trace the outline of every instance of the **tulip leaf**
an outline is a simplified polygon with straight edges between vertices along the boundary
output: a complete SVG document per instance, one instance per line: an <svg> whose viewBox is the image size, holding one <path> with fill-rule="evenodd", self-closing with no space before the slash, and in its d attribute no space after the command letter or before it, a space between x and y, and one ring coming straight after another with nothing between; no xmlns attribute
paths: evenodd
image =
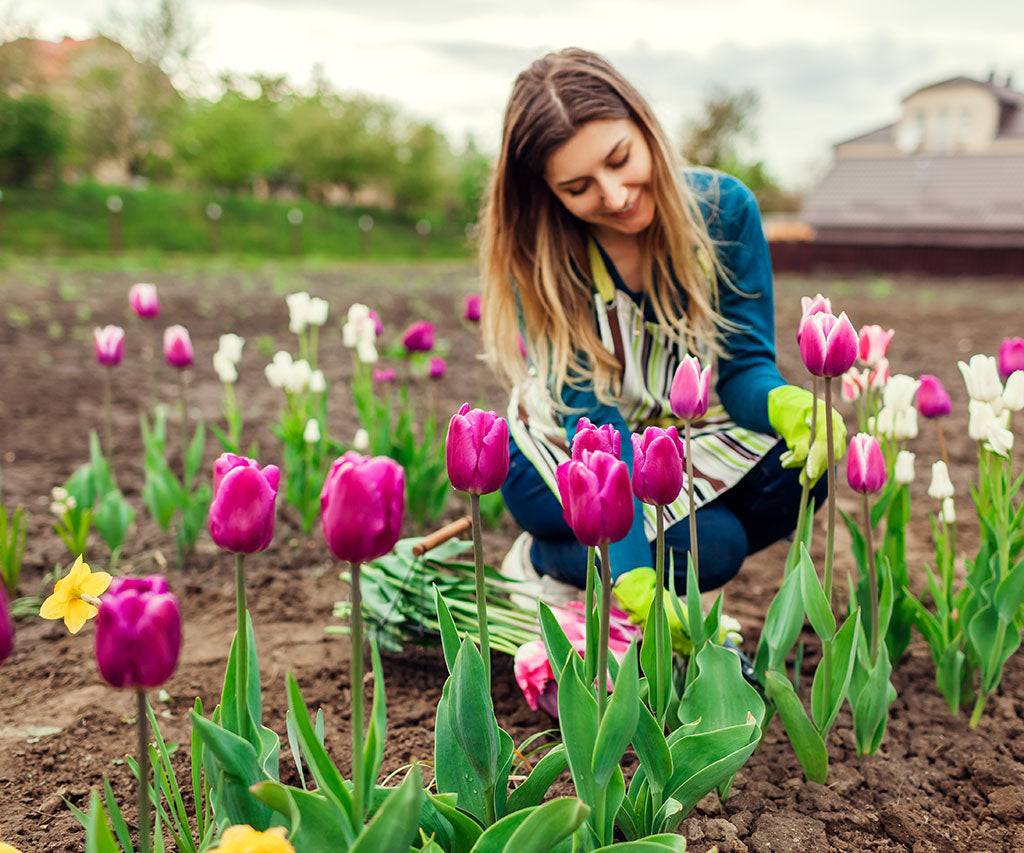
<svg viewBox="0 0 1024 853"><path fill-rule="evenodd" d="M298 850L317 849L326 839L330 839L332 852L347 853L353 841L352 828L346 815L326 796L318 792L311 792L269 781L252 786L251 792L256 798L286 818L288 822L290 843Z"/></svg>
<svg viewBox="0 0 1024 853"><path fill-rule="evenodd" d="M542 601L537 604L541 632L549 662L557 682L560 678L569 652L576 653L560 624L548 605Z"/></svg>
<svg viewBox="0 0 1024 853"><path fill-rule="evenodd" d="M815 631L823 641L832 639L836 630L836 622L829 603L816 573L814 565L807 550L801 546L798 570L800 575L802 596L808 617Z"/></svg>
<svg viewBox="0 0 1024 853"><path fill-rule="evenodd" d="M832 644L832 667L830 685L826 696L824 679L825 673L824 667L819 663L812 685L812 717L819 733L825 738L830 730L848 692L850 682L856 663L860 631L859 611L855 609L847 618L833 640L824 641Z"/></svg>
<svg viewBox="0 0 1024 853"><path fill-rule="evenodd" d="M598 796L591 768L594 750L598 735L597 702L593 690L582 682L579 671L579 657L571 647L561 668L561 677L558 683L558 696L559 720L568 762L578 794L585 803L592 805Z"/></svg>
<svg viewBox="0 0 1024 853"><path fill-rule="evenodd" d="M687 598L686 602L688 619L688 628L694 650L699 650L706 638L704 631L704 621L701 604L697 574L694 566L692 552L687 553Z"/></svg>
<svg viewBox="0 0 1024 853"><path fill-rule="evenodd" d="M512 813L528 807L538 805L557 778L567 768L567 759L565 747L559 744L546 753L542 759L535 765L529 775L509 796L507 802L507 810Z"/></svg>
<svg viewBox="0 0 1024 853"><path fill-rule="evenodd" d="M719 632L724 598L723 594L719 594L716 599L704 621L704 628L705 636L712 640L712 642L718 642Z"/></svg>
<svg viewBox="0 0 1024 853"><path fill-rule="evenodd" d="M237 731L238 703L236 671L238 666L237 649L238 638L234 635L230 648L221 697L221 720L225 721L225 728L244 737L257 749L261 749L263 744L261 734L258 730L262 717L261 685L257 654L251 616L247 611L246 618L248 669L247 670L246 695L240 699L247 703L249 731L243 732Z"/></svg>
<svg viewBox="0 0 1024 853"><path fill-rule="evenodd" d="M765 670L783 671L785 665L785 660L799 636L804 617L801 577L799 571L793 571L786 575L778 592L770 605L766 615L764 629L761 636L757 662L764 664L764 669L757 670L760 678Z"/></svg>
<svg viewBox="0 0 1024 853"><path fill-rule="evenodd" d="M808 717L803 706L788 680L777 672L769 671L766 675L765 687L769 698L774 702L794 750L808 780L824 784L827 777L828 765L828 756L824 741Z"/></svg>
<svg viewBox="0 0 1024 853"><path fill-rule="evenodd" d="M86 853L121 853L107 823L103 807L96 791L91 790L89 813L86 819Z"/></svg>
<svg viewBox="0 0 1024 853"><path fill-rule="evenodd" d="M638 664L635 637L627 649L615 683L613 691L600 724L592 758L591 767L595 783L599 789L607 786L614 769L618 767L624 753L635 733L637 725L639 698Z"/></svg>
<svg viewBox="0 0 1024 853"><path fill-rule="evenodd" d="M684 836L673 834L656 834L634 841L621 842L598 848L592 853L687 853L686 840Z"/></svg>
<svg viewBox="0 0 1024 853"><path fill-rule="evenodd" d="M1024 561L1020 561L1012 571L1007 574L999 584L996 591L995 600L1000 618L1007 623L1013 622L1024 600Z"/></svg>
<svg viewBox="0 0 1024 853"><path fill-rule="evenodd" d="M586 819L589 808L575 797L561 797L541 805L517 811L505 817L486 830L480 837L472 849L472 853L549 853L564 839L568 838Z"/></svg>
<svg viewBox="0 0 1024 853"><path fill-rule="evenodd" d="M439 794L456 794L459 807L482 823L488 820L487 792L480 777L472 766L455 736L451 707L453 678L449 677L443 686L441 698L438 703L435 721L435 740L434 745L436 785Z"/></svg>
<svg viewBox="0 0 1024 853"><path fill-rule="evenodd" d="M887 654L880 648L874 665L870 666L862 647L860 664L851 680L850 694L856 744L858 755L875 753L884 735L888 717L888 709L898 696L889 681L892 668Z"/></svg>
<svg viewBox="0 0 1024 853"><path fill-rule="evenodd" d="M487 791L494 787L498 772L498 733L482 655L468 636L462 644L450 679L452 683L450 724L456 740Z"/></svg>
<svg viewBox="0 0 1024 853"><path fill-rule="evenodd" d="M708 643L698 653L696 657L699 674L687 687L679 707L679 721L685 725L694 723L693 732L705 732L744 724L750 715L759 726L764 719L765 709L764 702L753 687L743 679L739 657L733 652L721 646Z"/></svg>
<svg viewBox="0 0 1024 853"><path fill-rule="evenodd" d="M458 632L446 602L435 584L434 589L435 604L446 665L450 674L454 669L455 663L461 643L458 636Z"/></svg>
<svg viewBox="0 0 1024 853"><path fill-rule="evenodd" d="M962 680L963 666L967 658L958 646L951 645L944 650L938 661L936 668L936 684L946 700L951 712L955 715L959 713L963 685Z"/></svg>
<svg viewBox="0 0 1024 853"><path fill-rule="evenodd" d="M205 425L201 419L197 424L193 437L189 444L184 460L184 474L182 482L185 489L190 491L194 480L201 464L205 442Z"/></svg>
<svg viewBox="0 0 1024 853"><path fill-rule="evenodd" d="M672 652L670 626L666 615L663 596L659 608L657 599L653 597L646 618L640 652L641 664L648 683L649 693L648 701L658 719L664 721L667 708L672 692ZM658 669L658 660L657 637L659 636L658 623L660 623L662 669Z"/></svg>
<svg viewBox="0 0 1024 853"><path fill-rule="evenodd" d="M407 853L415 837L419 823L420 809L424 794L419 767L414 765L401 785L390 794L351 847L351 853Z"/></svg>
<svg viewBox="0 0 1024 853"><path fill-rule="evenodd" d="M658 792L662 791L672 775L673 769L672 756L662 728L645 705L640 704L637 726L632 743L652 790Z"/></svg>
<svg viewBox="0 0 1024 853"><path fill-rule="evenodd" d="M496 781L493 792L493 799L495 818L499 819L507 813L508 787L508 780L512 764L515 746L510 735L498 726L495 718L494 723L498 737L498 755Z"/></svg>
<svg viewBox="0 0 1024 853"><path fill-rule="evenodd" d="M369 802L378 775L384 752L386 725L386 708L385 685L379 652L372 636L369 641L373 674L373 700L370 720L364 746L364 783L363 802Z"/></svg>
<svg viewBox="0 0 1024 853"><path fill-rule="evenodd" d="M441 819L445 820L451 828L451 842L453 846L447 853L468 853L484 830L474 818L447 801L446 795L433 795L426 791L426 802L430 804ZM426 822L422 818L420 824L422 828Z"/></svg>
<svg viewBox="0 0 1024 853"><path fill-rule="evenodd" d="M794 540L788 552L784 570L784 577L789 575L793 568L797 566L801 547L810 550L813 534L813 524L815 508L815 501L813 495L807 494L807 505L803 521L803 529L794 532Z"/></svg>

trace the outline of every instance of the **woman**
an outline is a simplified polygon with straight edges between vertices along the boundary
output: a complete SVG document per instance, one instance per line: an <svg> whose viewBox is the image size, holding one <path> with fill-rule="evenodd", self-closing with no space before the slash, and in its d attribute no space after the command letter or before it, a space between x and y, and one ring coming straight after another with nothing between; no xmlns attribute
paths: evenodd
<svg viewBox="0 0 1024 853"><path fill-rule="evenodd" d="M482 253L484 342L491 365L510 388L511 468L502 491L509 510L525 531L507 556L502 570L514 576L544 576L546 598L563 599L585 584L586 552L563 519L553 472L566 458L581 416L620 431L622 457L632 471L631 431L672 421L668 392L677 364L688 351L707 359L717 355L716 393L723 405L694 426L693 458L702 589L718 588L736 574L746 556L789 534L795 527L801 489L798 470L780 464L788 443L787 465L804 461L813 395L785 383L775 365L772 282L769 256L755 199L740 181L706 170L680 169L663 130L642 97L604 58L576 48L544 56L518 76L505 114L503 140L484 211ZM637 502L631 533L609 550L613 575L653 563L654 511ZM685 491L680 500L667 508L667 544L673 549L677 589L684 590L689 531Z"/></svg>

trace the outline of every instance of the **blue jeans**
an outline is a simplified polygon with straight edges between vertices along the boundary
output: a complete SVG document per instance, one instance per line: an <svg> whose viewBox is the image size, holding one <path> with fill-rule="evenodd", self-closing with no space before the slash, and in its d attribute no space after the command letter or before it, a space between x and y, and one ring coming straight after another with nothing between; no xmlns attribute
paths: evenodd
<svg viewBox="0 0 1024 853"><path fill-rule="evenodd" d="M700 563L700 587L702 591L718 588L733 578L739 571L746 557L789 535L795 530L801 494L798 469L783 469L779 460L787 445L781 441L732 488L697 510L696 521ZM581 588L585 588L587 548L578 542L564 519L560 502L513 440L510 446L510 469L501 493L510 512L520 526L535 537L530 554L535 569L540 573ZM666 549L671 549L674 561L676 591L685 593L687 557L690 547L689 519L684 519L666 529ZM827 479L823 476L811 491L817 508L823 504L827 493ZM653 567L655 543L651 543Z"/></svg>

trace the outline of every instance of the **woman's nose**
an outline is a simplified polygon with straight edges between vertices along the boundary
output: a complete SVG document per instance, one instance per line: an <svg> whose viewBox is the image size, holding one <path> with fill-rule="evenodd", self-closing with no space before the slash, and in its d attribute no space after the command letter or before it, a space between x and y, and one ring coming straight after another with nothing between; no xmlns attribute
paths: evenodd
<svg viewBox="0 0 1024 853"><path fill-rule="evenodd" d="M609 210L618 210L622 208L626 205L628 198L628 190L622 182L614 179L607 178L600 182L601 190L605 205Z"/></svg>

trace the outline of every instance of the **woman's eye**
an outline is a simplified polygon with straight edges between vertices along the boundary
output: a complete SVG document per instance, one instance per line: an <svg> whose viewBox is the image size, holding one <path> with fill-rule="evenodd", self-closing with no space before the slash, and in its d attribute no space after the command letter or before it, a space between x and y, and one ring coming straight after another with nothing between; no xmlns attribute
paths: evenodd
<svg viewBox="0 0 1024 853"><path fill-rule="evenodd" d="M577 197L583 194L587 190L585 185L578 188L570 188L566 190L570 196Z"/></svg>
<svg viewBox="0 0 1024 853"><path fill-rule="evenodd" d="M629 155L627 152L621 159L616 162L609 164L611 168L616 169L621 168L626 165L629 159Z"/></svg>

